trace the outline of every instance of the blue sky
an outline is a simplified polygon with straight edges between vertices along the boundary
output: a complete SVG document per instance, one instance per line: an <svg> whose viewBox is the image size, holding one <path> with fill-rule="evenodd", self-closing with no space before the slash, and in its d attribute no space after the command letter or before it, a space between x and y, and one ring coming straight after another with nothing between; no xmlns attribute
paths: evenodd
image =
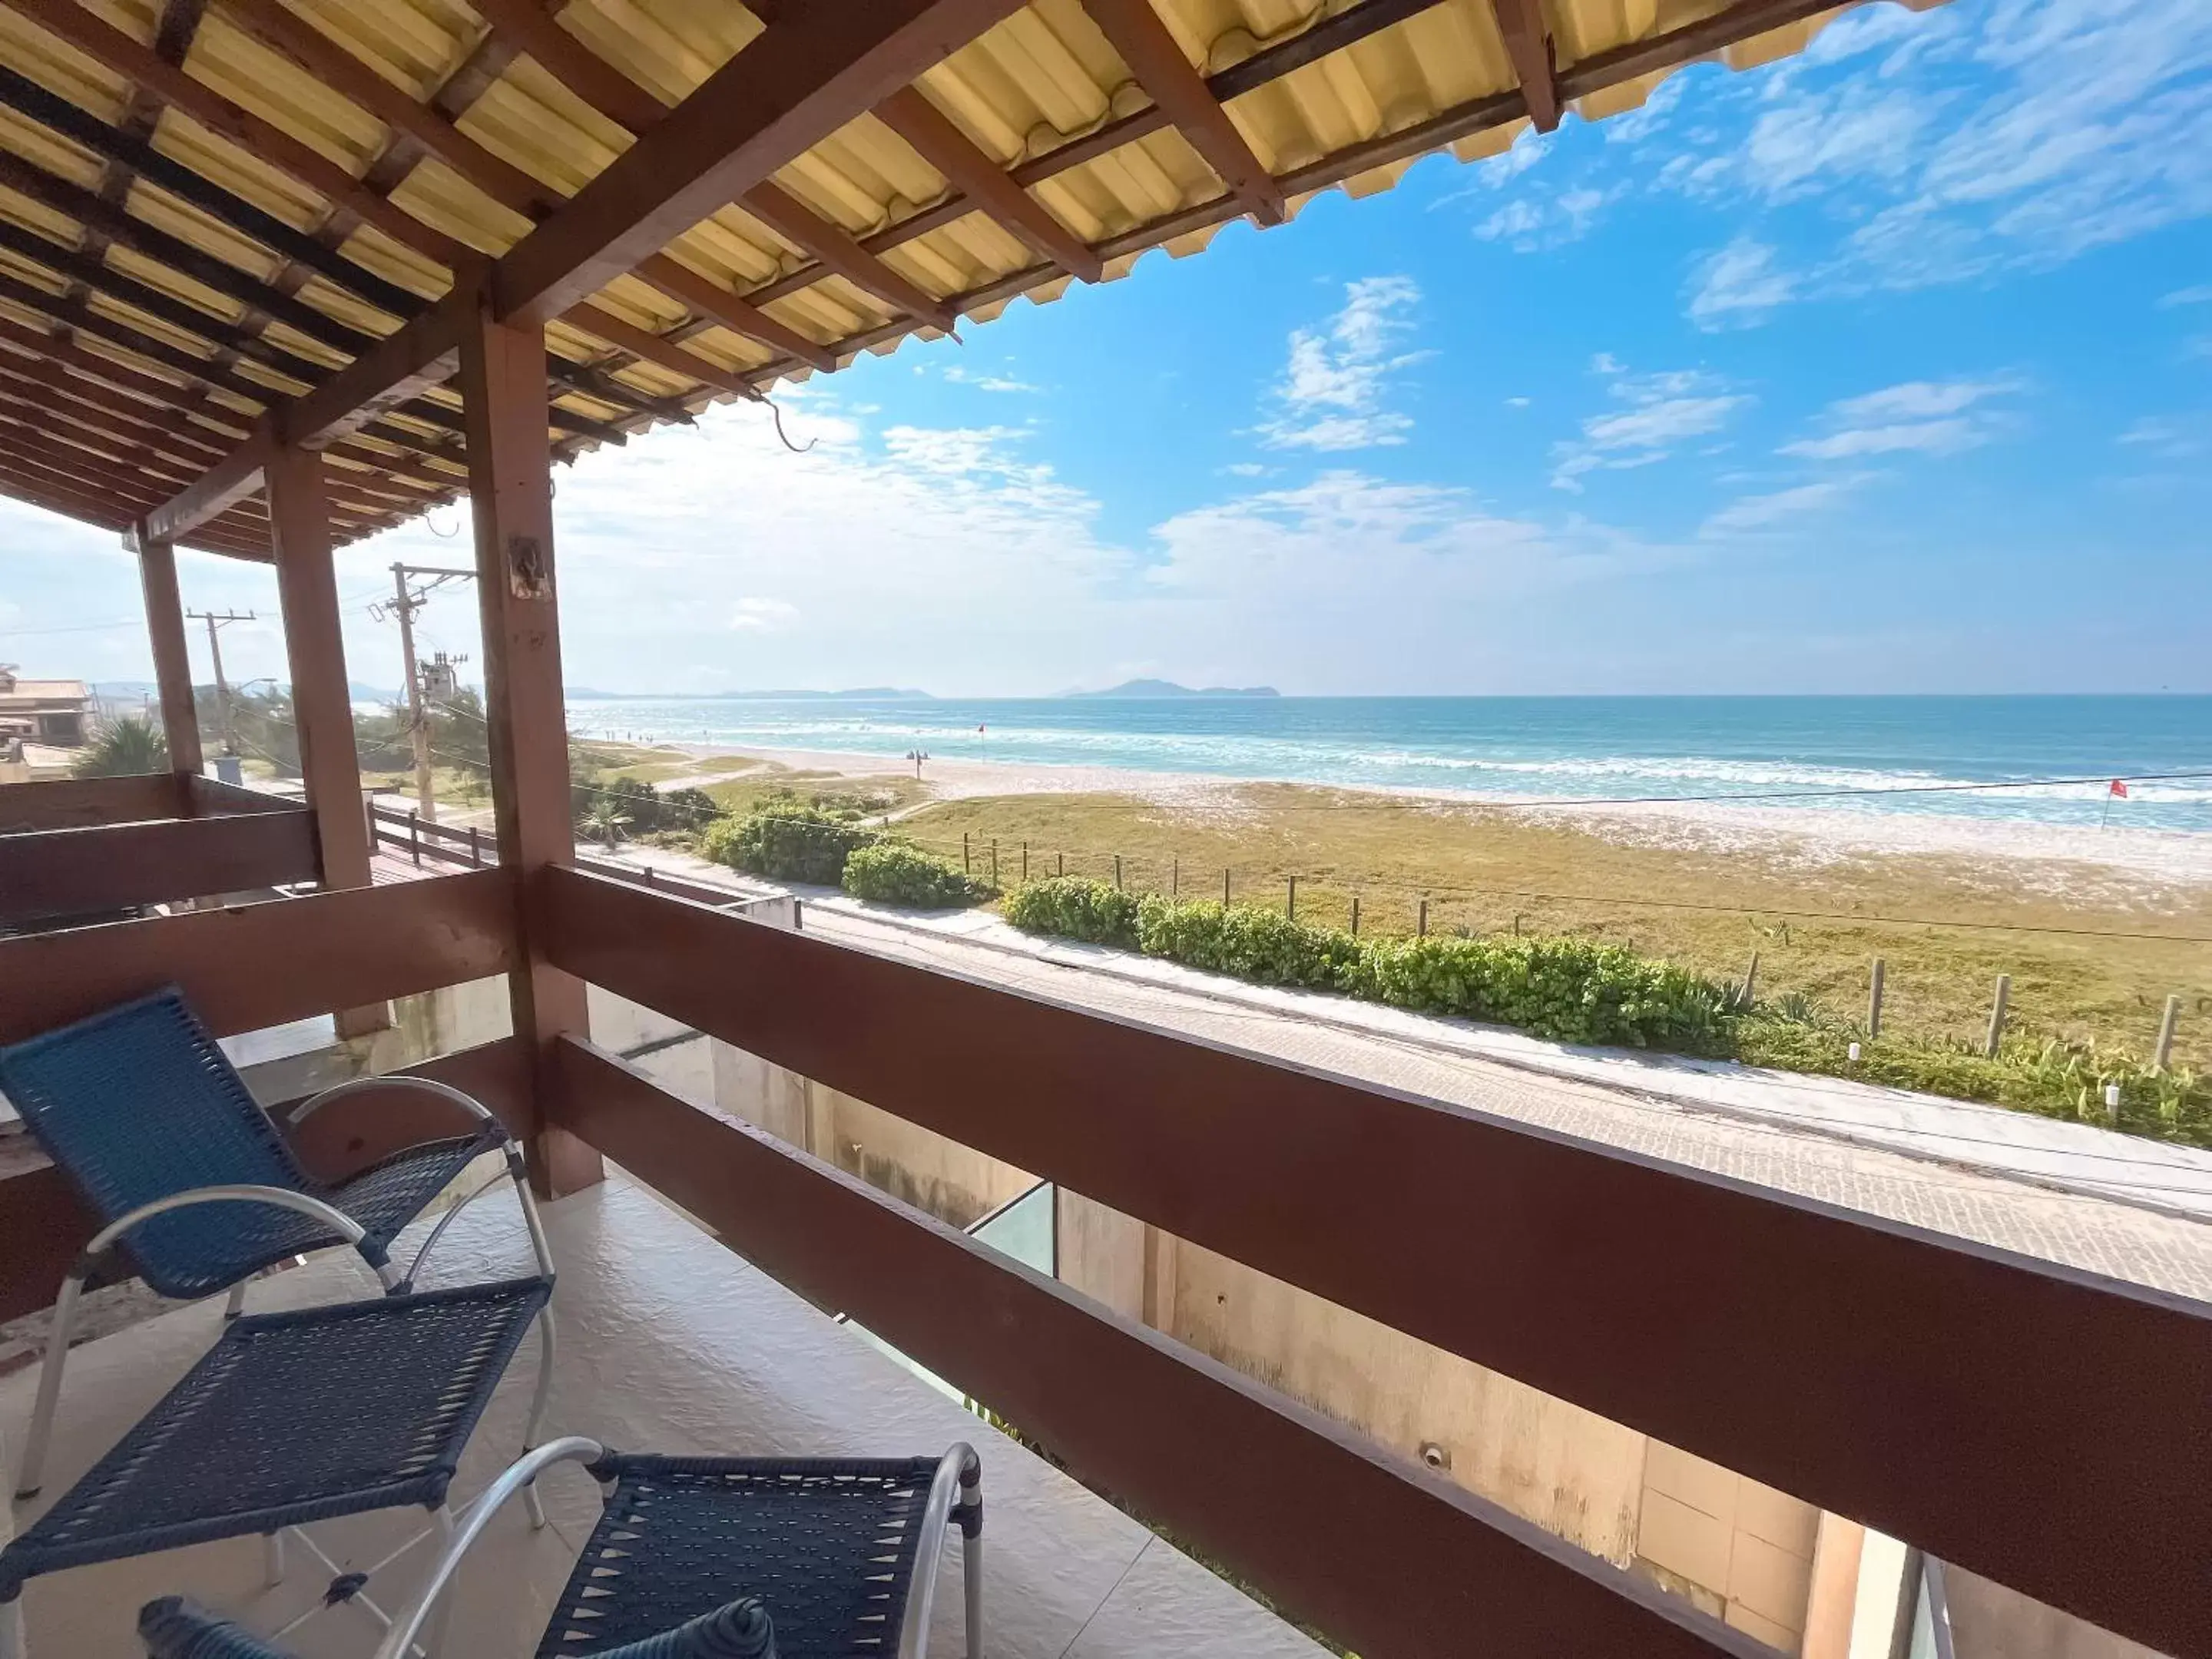
<svg viewBox="0 0 2212 1659"><path fill-rule="evenodd" d="M2212 690L2212 5L2193 0L1962 0L1923 15L1884 3L1845 15L1803 58L1745 74L1701 65L1665 82L1641 111L1536 137L1474 167L1431 157L1379 197L1320 196L1285 228L1229 228L1197 258L1146 257L1130 277L877 359L780 395L805 455L784 451L757 410L715 410L696 431L659 433L558 475L565 641L572 684L643 692L890 683L970 695L1040 693L1147 673L1316 693ZM133 568L105 536L0 506L0 655L45 672L144 678ZM454 510L340 556L353 677L396 684L397 640L366 612L392 558L451 562L467 545ZM183 569L188 603L276 610L266 571L196 556ZM283 674L281 637L264 623L225 635L233 674ZM435 642L472 652L473 612L465 594L433 606Z"/></svg>

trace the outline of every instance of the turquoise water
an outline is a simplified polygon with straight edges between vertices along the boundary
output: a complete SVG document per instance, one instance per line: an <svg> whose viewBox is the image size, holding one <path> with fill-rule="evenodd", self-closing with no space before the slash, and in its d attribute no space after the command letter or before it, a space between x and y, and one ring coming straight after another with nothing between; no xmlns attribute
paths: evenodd
<svg viewBox="0 0 2212 1659"><path fill-rule="evenodd" d="M2109 802L2112 824L2212 832L2212 696L1086 699L883 701L617 698L571 702L572 732L744 746L842 750L897 758L917 746L936 757L1104 767L1359 787L1447 790L1499 798L1637 799L1749 798L1835 811L1941 814L2094 826L2107 812L2106 778L2183 771L2207 775L2191 780L2130 784L2130 799ZM2099 780L2055 789L2027 786L2059 777ZM1930 786L1998 786L1938 793Z"/></svg>

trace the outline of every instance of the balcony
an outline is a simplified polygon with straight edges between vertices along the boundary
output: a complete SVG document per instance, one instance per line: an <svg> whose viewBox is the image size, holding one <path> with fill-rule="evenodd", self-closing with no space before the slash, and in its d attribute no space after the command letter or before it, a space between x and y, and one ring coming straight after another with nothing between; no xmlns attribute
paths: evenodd
<svg viewBox="0 0 2212 1659"><path fill-rule="evenodd" d="M508 866L0 940L8 1038L165 981L180 982L217 1030L234 1035L501 975L610 994L1331 1306L1369 1328L1648 1439L1691 1484L1709 1468L1812 1516L1848 1517L1951 1565L1960 1586L2002 1585L2170 1654L2204 1653L2212 1607L2200 1547L2212 1507L2212 1449L2196 1429L2212 1340L2204 1304L1605 1145L961 977L556 865L522 877ZM1073 1476L1361 1654L1767 1653L1811 1635L1710 1610L1568 1540L1575 1528L1483 1492L1178 1340L1104 1285L1033 1270L792 1143L684 1098L589 1038L576 1015L532 1051L511 1036L433 1058L417 1068L472 1089L530 1141L554 1204L568 1330L558 1419L626 1445L875 1450L981 1431L956 1404L810 1310L836 1310L1019 1429ZM1004 1652L1200 1651L1218 1615L1224 1652L1304 1651L1298 1637L1007 1441L988 1437ZM85 1231L53 1171L31 1166L0 1186L0 1315L43 1306ZM76 1443L86 1456L204 1339L213 1310L195 1308L103 1340L80 1378L106 1379ZM371 1157L429 1127L371 1094L302 1151L320 1164ZM251 1598L251 1559L134 1567L131 1589L183 1584ZM33 1594L33 1623L91 1615L124 1595L58 1580ZM574 1547L510 1538L541 1599ZM325 1264L275 1280L267 1296L334 1294L341 1269ZM533 1629L539 1601L471 1615ZM476 1455L493 1461L512 1437L493 1424Z"/></svg>

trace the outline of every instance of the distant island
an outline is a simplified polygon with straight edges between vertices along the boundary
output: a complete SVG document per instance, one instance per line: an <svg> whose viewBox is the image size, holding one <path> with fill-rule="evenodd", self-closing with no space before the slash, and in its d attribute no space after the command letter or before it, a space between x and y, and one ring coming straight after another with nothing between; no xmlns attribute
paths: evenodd
<svg viewBox="0 0 2212 1659"><path fill-rule="evenodd" d="M1103 690L1073 690L1061 695L1072 698L1107 699L1214 698L1273 698L1281 694L1271 686L1242 688L1211 687L1194 689L1162 679L1139 678Z"/></svg>

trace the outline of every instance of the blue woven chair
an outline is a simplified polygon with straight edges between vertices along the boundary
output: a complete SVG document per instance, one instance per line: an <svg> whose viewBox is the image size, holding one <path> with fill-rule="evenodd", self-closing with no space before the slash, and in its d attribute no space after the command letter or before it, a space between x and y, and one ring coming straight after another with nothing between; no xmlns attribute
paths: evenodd
<svg viewBox="0 0 2212 1659"><path fill-rule="evenodd" d="M399 1076L358 1079L321 1092L295 1108L289 1121L295 1128L332 1102L361 1091L410 1088L448 1100L467 1120L467 1133L403 1149L342 1183L324 1183L311 1175L173 987L0 1050L0 1086L39 1143L103 1224L58 1297L16 1495L27 1498L38 1492L78 1298L88 1285L135 1273L161 1295L191 1299L228 1290L235 1316L250 1276L289 1257L339 1243L353 1244L389 1291L406 1289L460 1206L444 1217L404 1274L388 1258L391 1243L480 1153L504 1148L507 1169L461 1200L464 1206L504 1178L514 1183L542 1274L554 1271L518 1146L483 1104L443 1083ZM550 1369L550 1316L541 1327Z"/></svg>
<svg viewBox="0 0 2212 1659"><path fill-rule="evenodd" d="M941 1458L874 1459L684 1458L617 1455L580 1436L539 1447L509 1468L471 1504L407 1614L395 1620L374 1659L398 1659L442 1612L441 1599L469 1549L500 1507L556 1462L582 1462L603 1488L604 1509L537 1648L538 1659L925 1659L936 1577L949 1529L961 1531L967 1659L982 1659L981 1462L969 1445L956 1443ZM153 1659L292 1659L292 1656L173 1597L147 1606L140 1620Z"/></svg>
<svg viewBox="0 0 2212 1659"><path fill-rule="evenodd" d="M279 1637L323 1608L355 1605L388 1627L393 1620L368 1594L371 1577L404 1550L362 1572L345 1570L305 1529L313 1523L380 1510L416 1508L430 1517L439 1536L451 1538L456 1522L448 1496L463 1452L517 1349L552 1293L550 1280L531 1278L244 1316L227 1324L219 1340L114 1447L0 1553L0 1659L23 1659L22 1589L33 1577L223 1539L263 1538L270 1583L282 1579L288 1539L332 1575L319 1602ZM525 1438L534 1435L547 1390L542 1371ZM232 1651L210 1634L210 1655Z"/></svg>

